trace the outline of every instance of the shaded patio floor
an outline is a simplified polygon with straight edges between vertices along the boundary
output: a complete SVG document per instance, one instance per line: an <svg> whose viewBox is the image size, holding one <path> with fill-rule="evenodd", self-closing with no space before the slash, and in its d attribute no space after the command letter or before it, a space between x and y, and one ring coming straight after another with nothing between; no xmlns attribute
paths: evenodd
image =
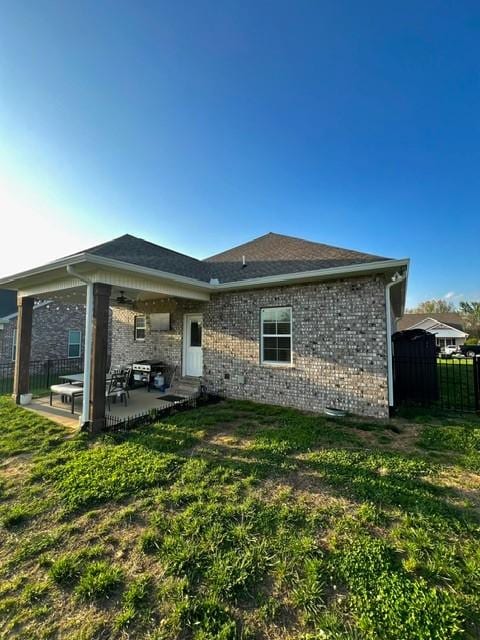
<svg viewBox="0 0 480 640"><path fill-rule="evenodd" d="M108 415L121 418L125 418L136 415L154 408L162 408L170 405L171 403L161 400L162 395L169 395L169 392L163 393L155 390L147 391L146 388L130 389L130 397L127 401L127 406L118 401L111 403L111 409L106 411ZM49 396L45 396L33 399L31 403L24 408L35 412L53 421L72 429L78 428L82 404L81 398L76 399L74 415L71 414L71 405L61 402L60 396L53 396L53 403L50 407L49 400Z"/></svg>

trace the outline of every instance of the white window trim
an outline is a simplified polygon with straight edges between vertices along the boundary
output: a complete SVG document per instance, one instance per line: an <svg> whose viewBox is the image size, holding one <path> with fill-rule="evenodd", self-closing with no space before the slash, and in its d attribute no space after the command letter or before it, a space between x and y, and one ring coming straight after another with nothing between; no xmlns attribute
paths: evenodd
<svg viewBox="0 0 480 640"><path fill-rule="evenodd" d="M15 327L13 330L13 336L11 352L11 358L12 362L15 362L16 358L16 346L17 334L17 330Z"/></svg>
<svg viewBox="0 0 480 640"><path fill-rule="evenodd" d="M276 307L262 307L260 310L260 362L261 366L270 367L289 368L293 368L293 312L291 306L280 306ZM290 313L290 334L263 334L263 330L262 311L267 309L288 309ZM290 361L274 361L264 360L263 353L264 355L264 338L267 337L290 337Z"/></svg>
<svg viewBox="0 0 480 640"><path fill-rule="evenodd" d="M82 340L82 333L80 330L74 329L68 329L68 333L67 356L69 359L73 359L80 358L82 349L81 350ZM76 356L71 356L70 353L70 346L76 346L78 343L79 350L79 354ZM79 333L79 342L72 343L70 339L70 333L75 332Z"/></svg>
<svg viewBox="0 0 480 640"><path fill-rule="evenodd" d="M146 334L146 315L144 314L138 314L134 316L134 342L145 342ZM138 338L137 335L137 318L143 318L144 320L144 326L139 329L144 331L144 337L142 338Z"/></svg>

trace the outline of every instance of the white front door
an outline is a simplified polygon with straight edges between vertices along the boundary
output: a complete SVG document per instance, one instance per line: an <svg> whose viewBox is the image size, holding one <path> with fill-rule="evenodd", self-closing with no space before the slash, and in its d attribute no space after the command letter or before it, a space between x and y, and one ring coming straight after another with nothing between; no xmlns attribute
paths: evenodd
<svg viewBox="0 0 480 640"><path fill-rule="evenodd" d="M198 314L189 314L185 315L184 328L184 375L198 377L202 376L203 370L202 335L202 315Z"/></svg>

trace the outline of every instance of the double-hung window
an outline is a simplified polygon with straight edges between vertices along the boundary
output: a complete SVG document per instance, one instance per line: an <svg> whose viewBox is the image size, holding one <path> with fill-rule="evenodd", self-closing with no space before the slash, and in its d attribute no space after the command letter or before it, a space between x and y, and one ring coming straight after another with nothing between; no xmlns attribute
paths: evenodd
<svg viewBox="0 0 480 640"><path fill-rule="evenodd" d="M144 315L137 315L134 319L134 340L142 342L145 340L146 330L146 320Z"/></svg>
<svg viewBox="0 0 480 640"><path fill-rule="evenodd" d="M292 362L292 311L291 307L261 308L261 363L275 365L290 365Z"/></svg>
<svg viewBox="0 0 480 640"><path fill-rule="evenodd" d="M81 353L81 332L77 330L68 330L68 358L76 358L80 357Z"/></svg>

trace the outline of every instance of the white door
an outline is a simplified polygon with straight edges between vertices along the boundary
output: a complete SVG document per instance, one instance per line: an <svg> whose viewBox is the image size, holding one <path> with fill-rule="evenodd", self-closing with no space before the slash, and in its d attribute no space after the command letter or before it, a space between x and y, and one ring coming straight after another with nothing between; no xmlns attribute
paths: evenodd
<svg viewBox="0 0 480 640"><path fill-rule="evenodd" d="M198 377L202 376L203 370L202 334L202 315L197 314L185 315L184 332L184 375Z"/></svg>

